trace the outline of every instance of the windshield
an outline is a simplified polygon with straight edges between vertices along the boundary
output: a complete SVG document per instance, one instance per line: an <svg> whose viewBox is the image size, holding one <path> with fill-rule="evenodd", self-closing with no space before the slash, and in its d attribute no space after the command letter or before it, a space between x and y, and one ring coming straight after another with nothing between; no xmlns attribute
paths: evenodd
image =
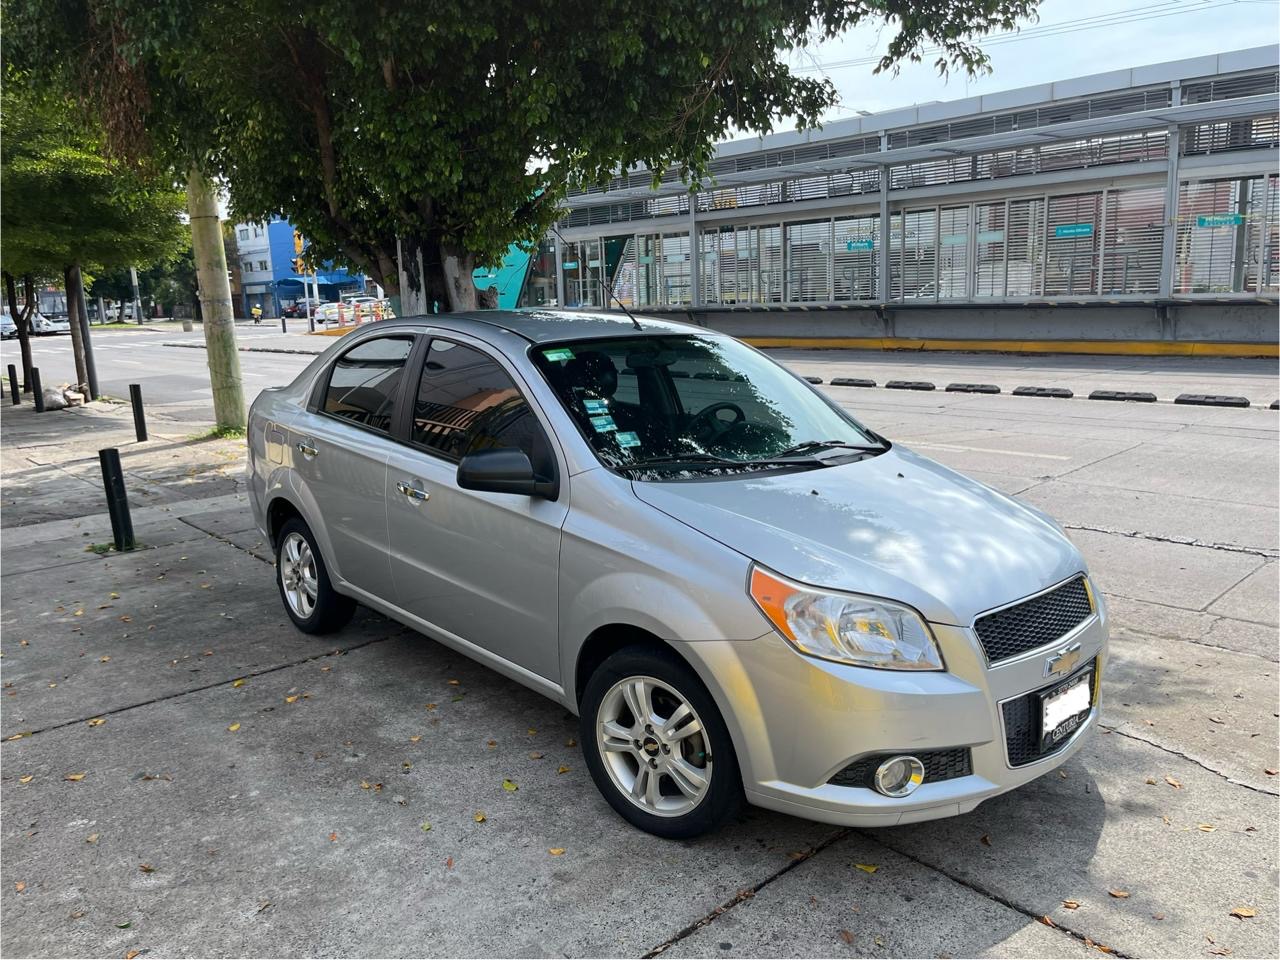
<svg viewBox="0 0 1280 960"><path fill-rule="evenodd" d="M692 471L732 472L799 465L820 466L850 456L864 456L884 449L879 439L801 381L763 355L733 339L719 336L679 335L600 339L534 347L534 360L603 463L618 470L650 465Z"/></svg>

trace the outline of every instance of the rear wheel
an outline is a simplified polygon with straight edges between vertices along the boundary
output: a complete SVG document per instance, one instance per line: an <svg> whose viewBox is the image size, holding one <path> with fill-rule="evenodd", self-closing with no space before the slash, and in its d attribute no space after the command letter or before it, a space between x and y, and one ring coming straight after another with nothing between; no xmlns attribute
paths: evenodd
<svg viewBox="0 0 1280 960"><path fill-rule="evenodd" d="M303 632L317 634L332 632L346 625L354 614L355 600L335 592L311 531L302 519L295 517L286 522L280 530L277 543L277 582L286 610L294 624Z"/></svg>
<svg viewBox="0 0 1280 960"><path fill-rule="evenodd" d="M661 648L631 647L611 655L589 679L581 705L581 738L588 768L606 800L626 820L649 833L668 838L689 838L714 830L739 809L742 801L741 779L731 740L716 704L692 669L674 654Z"/></svg>

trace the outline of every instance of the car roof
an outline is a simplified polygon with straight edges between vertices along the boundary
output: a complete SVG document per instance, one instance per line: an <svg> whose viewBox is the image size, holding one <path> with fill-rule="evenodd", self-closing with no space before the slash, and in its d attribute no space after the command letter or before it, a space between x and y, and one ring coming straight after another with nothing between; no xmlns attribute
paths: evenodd
<svg viewBox="0 0 1280 960"><path fill-rule="evenodd" d="M496 327L514 334L532 343L542 344L562 341L650 335L708 333L703 327L637 314L634 322L624 313L533 308L524 310L492 310L407 317L381 323L420 326L424 325L482 335Z"/></svg>

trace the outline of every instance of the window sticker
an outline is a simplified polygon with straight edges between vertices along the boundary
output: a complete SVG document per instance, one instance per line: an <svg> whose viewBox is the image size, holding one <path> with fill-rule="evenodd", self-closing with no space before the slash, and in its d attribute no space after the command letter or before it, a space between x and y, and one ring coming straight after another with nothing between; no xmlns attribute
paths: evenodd
<svg viewBox="0 0 1280 960"><path fill-rule="evenodd" d="M601 433L613 432L617 430L616 424L611 416L604 415L590 417L591 424L595 431Z"/></svg>
<svg viewBox="0 0 1280 960"><path fill-rule="evenodd" d="M640 446L640 440L637 434L632 431L623 431L615 434L619 446L623 448L637 447Z"/></svg>
<svg viewBox="0 0 1280 960"><path fill-rule="evenodd" d="M582 402L587 413L591 415L599 415L608 413L608 404L606 400L588 398L584 398Z"/></svg>
<svg viewBox="0 0 1280 960"><path fill-rule="evenodd" d="M546 359L553 362L573 360L574 354L572 350L567 348L553 348L542 351Z"/></svg>

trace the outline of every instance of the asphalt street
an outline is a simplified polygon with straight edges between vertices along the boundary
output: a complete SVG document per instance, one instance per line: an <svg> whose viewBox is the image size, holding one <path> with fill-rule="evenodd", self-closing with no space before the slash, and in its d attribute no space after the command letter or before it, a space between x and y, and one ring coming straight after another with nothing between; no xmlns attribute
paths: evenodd
<svg viewBox="0 0 1280 960"><path fill-rule="evenodd" d="M1239 409L823 387L876 431L1050 512L1084 552L1112 610L1113 636L1101 727L1086 748L1060 770L955 819L882 830L842 830L753 809L719 835L688 843L660 842L628 828L604 805L583 769L574 721L560 708L451 652L367 612L337 636L308 638L289 627L273 583L270 556L245 507L236 443L192 444L188 436L210 416L203 351L173 346L174 333L103 333L95 337L103 391L119 397L139 381L157 418L149 444L129 444L128 407L44 416L0 406L4 426L2 774L0 952L6 955L148 955L769 956L1275 956L1277 938L1278 774L1277 601L1280 416L1262 406ZM1107 385L1151 382L1163 401L1178 392L1241 393L1262 405L1277 397L1274 361L1122 361L1082 358L854 356L831 351L780 355L802 373L860 376L851 366L953 379ZM107 539L94 448L120 443L144 551L99 559L83 545ZM279 353L243 353L246 393L289 379L309 358ZM46 383L71 372L68 340L35 343ZM277 333L241 328L243 346L270 345Z"/></svg>

